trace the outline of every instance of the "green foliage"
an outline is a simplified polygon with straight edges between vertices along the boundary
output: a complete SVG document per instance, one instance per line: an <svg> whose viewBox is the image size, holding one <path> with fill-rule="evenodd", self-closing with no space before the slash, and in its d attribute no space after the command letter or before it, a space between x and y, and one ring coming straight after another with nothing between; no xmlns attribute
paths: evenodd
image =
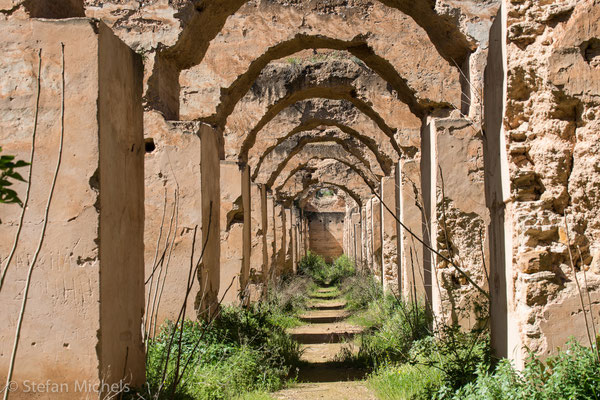
<svg viewBox="0 0 600 400"><path fill-rule="evenodd" d="M316 192L315 197L319 198L328 197L334 196L335 193L330 189L320 189Z"/></svg>
<svg viewBox="0 0 600 400"><path fill-rule="evenodd" d="M267 393L263 392L250 392L252 393L247 393L243 394L236 398L236 400L274 400L274 398Z"/></svg>
<svg viewBox="0 0 600 400"><path fill-rule="evenodd" d="M298 317L300 313L306 310L307 306L307 298L306 293L310 282L309 278L301 276L295 276L292 278L279 281L268 288L266 298L258 305L264 313L268 313L270 322L283 328L289 328L301 325L301 322Z"/></svg>
<svg viewBox="0 0 600 400"><path fill-rule="evenodd" d="M13 181L17 181L26 182L24 178L19 173L14 170L17 168L21 168L29 165L29 163L21 160L15 161L15 156L9 155L0 155L0 203L14 204L15 203L22 206L22 202L19 198L16 192L8 187L13 185ZM0 147L0 152L2 152L2 147Z"/></svg>
<svg viewBox="0 0 600 400"><path fill-rule="evenodd" d="M488 336L481 332L464 332L458 325L444 326L436 335L427 337L414 343L411 353L413 361L424 365L437 368L441 371L444 382L443 386L444 390L452 392L476 379L478 370L481 365L489 366L491 362Z"/></svg>
<svg viewBox="0 0 600 400"><path fill-rule="evenodd" d="M358 274L343 281L342 292L347 302L347 309L355 311L367 309L370 304L376 304L376 301L383 297L383 293L381 284L375 280L372 274L364 273L366 274Z"/></svg>
<svg viewBox="0 0 600 400"><path fill-rule="evenodd" d="M191 364L186 370L174 397L170 395L179 353L177 339L171 349L166 377L160 399L231 399L243 393L255 391L270 391L279 389L284 385L291 367L299 362L299 345L285 332L284 328L273 321L268 308L259 305L246 309L235 307L225 307L217 319L212 323L185 321L183 335L181 342L181 370L189 358ZM161 385L164 365L167 357L170 339L175 328L174 323L166 323L161 329L160 334L149 344L147 360L147 393L142 394L148 399L153 398ZM175 338L179 337L177 332Z"/></svg>
<svg viewBox="0 0 600 400"><path fill-rule="evenodd" d="M545 363L531 355L522 372L517 371L508 360L502 360L492 374L484 363L477 372L477 379L459 390L454 395L453 399L481 400L500 400L504 399L527 400L574 399L600 399L600 367L592 349L587 348L572 340L567 344L567 349L559 352L556 356L548 358Z"/></svg>
<svg viewBox="0 0 600 400"><path fill-rule="evenodd" d="M357 272L356 271L354 263L351 259L344 255L335 260L333 264L326 263L323 257L309 251L306 256L301 259L298 266L299 275L300 274L311 277L317 284L324 286L337 285L344 279L353 275Z"/></svg>
<svg viewBox="0 0 600 400"><path fill-rule="evenodd" d="M408 304L390 294L388 294L370 304L365 314L370 316L369 323L372 327L360 336L360 349L354 360L369 367L380 365L391 361L396 362L405 362L410 360L412 346L415 342L424 338L430 334L429 327L430 319L428 313L421 307L415 304Z"/></svg>
<svg viewBox="0 0 600 400"><path fill-rule="evenodd" d="M379 400L428 400L434 397L442 383L442 377L441 372L437 369L432 367L403 364L398 366L391 364L386 364L369 376L368 384L376 393Z"/></svg>

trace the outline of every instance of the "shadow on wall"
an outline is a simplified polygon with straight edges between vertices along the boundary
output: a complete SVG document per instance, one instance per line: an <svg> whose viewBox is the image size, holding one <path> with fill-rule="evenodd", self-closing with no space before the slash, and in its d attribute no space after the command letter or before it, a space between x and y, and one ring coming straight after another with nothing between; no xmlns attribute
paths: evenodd
<svg viewBox="0 0 600 400"><path fill-rule="evenodd" d="M85 13L83 0L64 0L60 1L54 0L24 0L22 5L31 18L37 18L58 19L80 17L85 17Z"/></svg>
<svg viewBox="0 0 600 400"><path fill-rule="evenodd" d="M323 257L329 264L343 254L343 245L344 219L345 213L315 213L309 216L309 250Z"/></svg>

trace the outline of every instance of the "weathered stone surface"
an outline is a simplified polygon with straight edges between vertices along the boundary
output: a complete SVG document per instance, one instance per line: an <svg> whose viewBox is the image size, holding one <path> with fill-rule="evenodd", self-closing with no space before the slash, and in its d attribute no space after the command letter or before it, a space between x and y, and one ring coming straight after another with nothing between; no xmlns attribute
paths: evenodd
<svg viewBox="0 0 600 400"><path fill-rule="evenodd" d="M142 65L140 59L103 24L86 19L73 19L68 21L16 20L0 22L3 35L0 45L3 55L0 65L3 75L0 99L0 121L3 150L27 161L31 150L38 74L38 48L42 51L40 104L30 194L18 247L0 295L4 323L0 332L0 379L5 380L27 275L44 225L48 224L32 276L13 378L23 388L22 381L65 383L70 392L57 394L55 398L81 398L82 393L74 393L76 383L85 381L93 385L102 380L110 384L121 380L134 386L144 383L144 351L140 327L144 310L143 261L143 137L141 91ZM15 236L21 211L19 206L3 204L0 208L0 253L8 255ZM64 131L61 122L61 41L65 47L65 80ZM60 153L61 159L51 202L46 206ZM25 200L26 184L14 185L21 199ZM10 398L30 398L31 393L13 392ZM86 396L97 397L98 393L90 392Z"/></svg>
<svg viewBox="0 0 600 400"><path fill-rule="evenodd" d="M510 205L513 256L517 262L512 272L516 285L513 293L508 294L518 332L518 344L542 354L564 343L574 330L549 328L547 322L550 317L560 318L571 309L573 324L579 324L583 316L577 309L574 275L570 265L568 245L574 255L576 269L588 268L596 253L600 227L595 199L599 193L597 161L597 99L600 91L595 63L595 45L598 35L596 23L599 7L594 1L559 1L548 3L508 4L508 85L505 124L512 197L514 203ZM508 350L516 351L519 361L525 357L521 348ZM598 272L588 272L588 279L595 282ZM565 220L569 222L569 241L566 234ZM577 272L578 278L582 280L582 272Z"/></svg>
<svg viewBox="0 0 600 400"><path fill-rule="evenodd" d="M443 255L451 260L483 290L488 291L488 280L487 262L489 258L486 229L490 221L485 202L484 185L482 133L468 121L449 119L445 120L437 119L436 124L436 172L436 184L437 250ZM434 277L434 288L440 291L440 309L445 318L461 322L463 326L470 327L476 323L478 318L484 319L488 309L487 300L462 273L445 260L437 257L436 273Z"/></svg>
<svg viewBox="0 0 600 400"><path fill-rule="evenodd" d="M307 217L309 220L309 250L324 257L327 262L331 262L343 254L344 226L344 219L345 213L323 212L317 213L308 213Z"/></svg>

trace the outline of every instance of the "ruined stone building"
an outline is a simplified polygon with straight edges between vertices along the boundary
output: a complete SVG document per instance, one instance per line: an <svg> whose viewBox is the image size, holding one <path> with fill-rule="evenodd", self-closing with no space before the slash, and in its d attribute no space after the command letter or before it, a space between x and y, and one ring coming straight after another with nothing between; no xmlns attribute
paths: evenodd
<svg viewBox="0 0 600 400"><path fill-rule="evenodd" d="M310 249L331 259L344 252L384 281L384 286L408 299L428 302L438 318L455 319L466 326L477 322L473 306L490 300L490 328L494 353L522 365L527 349L546 356L573 336L583 341L587 332L576 283L589 290L594 316L600 313L600 0L0 0L0 143L4 152L28 161L36 132L30 191L17 249L0 294L0 379L6 375L30 260L34 257L43 224L48 224L33 274L14 374L14 380L115 382L126 379L134 386L144 382L143 326L176 317L186 293L190 261L203 257L188 300L188 315L202 317L219 303L254 300L271 280L296 270L298 261ZM0 204L0 260L3 268L19 226L21 207ZM28 183L14 185L23 200Z"/></svg>

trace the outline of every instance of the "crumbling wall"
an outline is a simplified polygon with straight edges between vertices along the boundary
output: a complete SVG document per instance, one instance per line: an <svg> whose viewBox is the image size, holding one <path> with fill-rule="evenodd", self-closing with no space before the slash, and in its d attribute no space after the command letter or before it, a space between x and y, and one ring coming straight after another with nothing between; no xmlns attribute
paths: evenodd
<svg viewBox="0 0 600 400"><path fill-rule="evenodd" d="M523 345L540 354L548 354L572 335L585 342L586 336L581 307L574 299L578 296L575 278L585 287L584 270L592 295L596 299L600 270L600 218L598 205L600 201L599 141L598 102L600 96L598 56L600 4L592 0L581 1L525 2L512 0L507 2L507 98L504 125L509 160L512 237L514 292L509 293L508 303L516 317L519 335L516 347L507 350L523 360ZM599 311L595 306L596 318Z"/></svg>
<svg viewBox="0 0 600 400"><path fill-rule="evenodd" d="M448 118L436 120L436 183L437 250L444 256L453 261L467 276L441 257L436 256L436 271L433 281L434 287L439 293L441 316L448 322L459 322L467 329L478 323L486 324L489 307L487 297L474 286L470 279L484 291L488 292L488 270L489 258L487 240L487 227L490 221L485 202L483 160L483 138L482 131L468 120Z"/></svg>

